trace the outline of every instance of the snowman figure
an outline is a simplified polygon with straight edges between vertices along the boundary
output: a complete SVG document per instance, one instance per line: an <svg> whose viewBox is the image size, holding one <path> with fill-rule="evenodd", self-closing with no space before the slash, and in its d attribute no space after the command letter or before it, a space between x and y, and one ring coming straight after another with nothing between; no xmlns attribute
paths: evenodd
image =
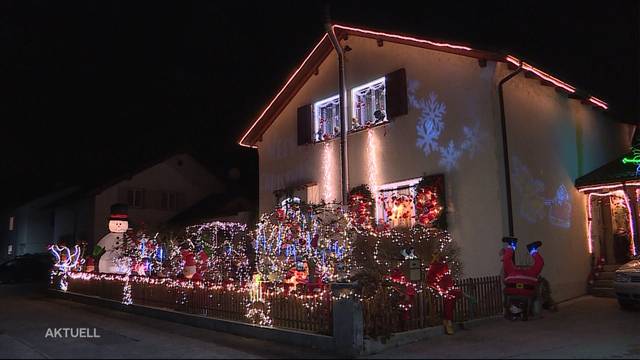
<svg viewBox="0 0 640 360"><path fill-rule="evenodd" d="M129 226L128 221L128 207L124 204L115 204L111 206L111 213L108 226L110 232L101 239L96 246L94 253L95 254L103 253L99 260L98 268L101 273L113 273L124 274L128 270L116 265L115 260L117 258L118 254L117 248L123 243L125 234Z"/></svg>

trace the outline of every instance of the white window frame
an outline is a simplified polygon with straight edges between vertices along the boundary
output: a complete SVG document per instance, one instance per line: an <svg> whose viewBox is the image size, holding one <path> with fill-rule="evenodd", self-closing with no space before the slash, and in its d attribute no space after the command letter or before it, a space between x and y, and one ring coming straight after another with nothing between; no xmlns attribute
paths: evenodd
<svg viewBox="0 0 640 360"><path fill-rule="evenodd" d="M161 200L160 207L163 210L173 211L177 210L177 203L178 193L173 191L164 191L163 193L162 191L162 196ZM166 198L166 201L163 206L163 203Z"/></svg>
<svg viewBox="0 0 640 360"><path fill-rule="evenodd" d="M350 124L350 131L354 131L357 130L378 124L383 123L388 121L387 114L386 89L386 77L382 77L356 87L351 90L352 120ZM370 119L364 119L358 118L357 113L358 113L357 100L359 93L366 89L375 90L374 87L379 87L380 85L384 87L384 105L381 107L384 113L384 117L382 120ZM372 108L368 110L373 118L373 114L379 106L373 101L367 105Z"/></svg>
<svg viewBox="0 0 640 360"><path fill-rule="evenodd" d="M338 136L339 132L336 134L334 129L337 128L341 132L340 116L340 112L339 108L340 106L339 95L335 95L328 98L318 101L313 104L314 133L313 138L315 142L319 142L332 139ZM320 127L321 111L327 104L331 104L337 107L331 123L331 136L327 139L319 135ZM323 130L326 130L327 125L325 123Z"/></svg>
<svg viewBox="0 0 640 360"><path fill-rule="evenodd" d="M144 206L144 199L145 193L144 189L140 188L130 188L127 192L127 203L129 207L134 208L143 208ZM132 194L132 200L130 203L129 198L129 194Z"/></svg>
<svg viewBox="0 0 640 360"><path fill-rule="evenodd" d="M389 195L400 190L409 189L413 204L414 209L413 210L414 216L410 220L410 226L415 225L415 216L416 210L415 206L416 188L422 177L415 178L381 185L377 187L375 197L375 220L378 224L387 222L385 208L384 210L384 205L381 201L380 196L384 193L388 193Z"/></svg>

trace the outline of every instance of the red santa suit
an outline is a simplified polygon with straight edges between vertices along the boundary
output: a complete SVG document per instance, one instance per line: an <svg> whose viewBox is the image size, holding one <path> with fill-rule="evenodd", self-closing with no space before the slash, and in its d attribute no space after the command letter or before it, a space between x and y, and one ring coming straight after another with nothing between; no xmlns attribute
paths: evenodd
<svg viewBox="0 0 640 360"><path fill-rule="evenodd" d="M438 293L443 297L443 320L453 320L453 316L455 300L462 295L461 290L455 287L453 276L451 274L447 264L438 260L436 260L430 264L426 277L427 277L427 285Z"/></svg>
<svg viewBox="0 0 640 360"><path fill-rule="evenodd" d="M504 277L505 288L504 293L507 295L531 297L535 296L535 289L538 282L538 277L544 265L543 257L537 251L533 254L534 264L529 267L516 267L513 261L514 251L511 247L504 249L503 262Z"/></svg>
<svg viewBox="0 0 640 360"><path fill-rule="evenodd" d="M208 267L208 262L209 258L205 251L204 250L200 250L197 255L197 259L195 259L196 265L196 272L193 276L192 279L196 281L202 281L204 273L207 271Z"/></svg>

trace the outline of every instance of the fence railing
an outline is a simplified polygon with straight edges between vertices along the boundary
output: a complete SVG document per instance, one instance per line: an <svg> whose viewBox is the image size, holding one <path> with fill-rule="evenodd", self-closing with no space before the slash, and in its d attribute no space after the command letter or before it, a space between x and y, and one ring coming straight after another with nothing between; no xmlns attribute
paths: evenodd
<svg viewBox="0 0 640 360"><path fill-rule="evenodd" d="M175 286L170 283L147 281L131 276L131 300L133 304L157 307L215 318L244 322L251 322L246 316L250 293L222 287L195 286L191 287ZM390 308L389 297L396 296L389 289L383 288L371 298L362 301L364 334L375 337L379 335L425 328L441 324L442 298L427 290L420 291L411 300L410 308L407 312L397 308ZM270 316L273 326L330 335L332 331L332 297L297 296L273 291L266 291L264 297L270 304ZM503 309L502 281L500 276L463 279L457 283L464 295L455 302L454 321L459 322L502 314ZM68 291L123 302L125 282L122 278L103 279L99 277L79 278L68 277Z"/></svg>
<svg viewBox="0 0 640 360"><path fill-rule="evenodd" d="M224 287L178 287L165 283L157 283L145 281L135 281L136 276L131 276L131 299L133 304L156 307L221 319L243 322L251 322L246 316L247 312L247 305L250 299L247 291L228 290ZM328 335L332 334L332 322L331 301L330 297L321 298L309 296L297 296L281 293L268 292L263 298L270 303L270 316L273 326L312 332ZM67 279L68 285L67 291L122 302L124 297L125 281L117 279L103 279L95 278L87 279L71 277Z"/></svg>
<svg viewBox="0 0 640 360"><path fill-rule="evenodd" d="M442 298L428 290L421 291L413 297L408 312L388 308L390 294L386 290L382 290L372 298L363 301L364 333L375 337L379 335L412 330L424 328L441 324L442 318ZM502 314L503 310L502 280L500 276L489 276L491 277L469 278L460 280L457 284L465 295L455 301L454 322L460 322Z"/></svg>

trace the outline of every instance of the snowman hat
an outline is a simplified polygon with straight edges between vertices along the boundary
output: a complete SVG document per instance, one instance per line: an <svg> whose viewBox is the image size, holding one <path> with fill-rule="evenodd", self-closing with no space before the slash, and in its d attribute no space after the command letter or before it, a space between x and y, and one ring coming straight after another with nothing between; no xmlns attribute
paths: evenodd
<svg viewBox="0 0 640 360"><path fill-rule="evenodd" d="M110 219L108 220L113 220L128 221L128 207L126 204L116 203L118 204L114 204L111 206Z"/></svg>

